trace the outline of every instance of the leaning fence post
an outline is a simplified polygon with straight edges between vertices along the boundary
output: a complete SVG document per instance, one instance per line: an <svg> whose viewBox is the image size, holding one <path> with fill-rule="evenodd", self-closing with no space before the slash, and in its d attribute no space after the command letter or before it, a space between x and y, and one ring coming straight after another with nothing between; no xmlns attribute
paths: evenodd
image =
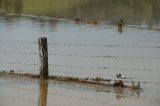
<svg viewBox="0 0 160 106"><path fill-rule="evenodd" d="M42 37L38 39L39 48L39 52L40 66L40 71L39 69L40 73L40 79L48 79L48 51L47 42L47 38L46 37Z"/></svg>

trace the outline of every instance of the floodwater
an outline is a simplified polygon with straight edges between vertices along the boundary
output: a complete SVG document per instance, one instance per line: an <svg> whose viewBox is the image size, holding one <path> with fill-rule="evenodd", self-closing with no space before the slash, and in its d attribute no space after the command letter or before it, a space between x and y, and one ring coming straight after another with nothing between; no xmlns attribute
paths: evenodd
<svg viewBox="0 0 160 106"><path fill-rule="evenodd" d="M4 92L0 92L0 105L3 106L29 106L27 105L33 106L37 106L35 105L42 106L54 106L52 105L61 106L82 106L80 105L89 106L104 106L108 105L113 106L129 106L127 105L134 106L136 105L141 106L159 106L160 102L158 98L151 97L147 96L147 97L142 93L140 92L127 90L124 88L109 88L105 89L95 85L93 86L86 85L73 83L60 82L56 81L39 81L35 79L26 79L8 78L2 77L4 78L0 78L0 90Z"/></svg>
<svg viewBox="0 0 160 106"><path fill-rule="evenodd" d="M48 37L49 68L49 74L52 75L78 77L82 78L91 77L89 78L96 77L109 78L113 80L116 79L116 74L120 73L126 76L126 81L140 81L143 91L140 97L131 96L120 101L115 99L117 93L98 92L86 89L81 89L81 87L76 88L72 87L70 91L62 85L58 85L58 88L53 85L48 84L48 92L57 92L53 90L58 89L57 93L63 91L66 93L71 93L70 97L58 97L61 95L48 95L48 100L54 105L52 98L54 98L57 106L61 105L75 105L79 104L88 106L101 105L96 103L102 99L108 98L106 100L102 101L109 105L130 105L136 103L143 106L159 106L160 99L160 22L160 13L159 15L160 7L160 0L64 0L0 0L0 71L7 71L14 70L15 72L26 73L26 72L33 73L39 73L38 39L41 37ZM12 102L7 102L7 97L2 103L0 100L0 106L10 106L14 102L20 102L13 100L19 99L14 96L17 89L11 89L4 86L0 86L0 89L4 90L3 94L10 95ZM33 83L29 82L37 91L33 100L36 98L36 104L29 104L33 106L37 105L39 83ZM74 98L74 95L90 96L95 103L93 102ZM119 32L117 25L120 19L123 19L124 25L122 28L122 32ZM26 87L23 83L16 82L12 85ZM89 23L87 22L95 19L99 24ZM79 18L83 22L75 22L74 18ZM21 90L18 95L23 92L30 99L26 91ZM8 82L6 80L2 79L2 83ZM31 102L27 100L26 105ZM4 97L0 95L0 99ZM60 100L64 101L64 104L60 101ZM114 98L114 102L110 102L113 100Z"/></svg>

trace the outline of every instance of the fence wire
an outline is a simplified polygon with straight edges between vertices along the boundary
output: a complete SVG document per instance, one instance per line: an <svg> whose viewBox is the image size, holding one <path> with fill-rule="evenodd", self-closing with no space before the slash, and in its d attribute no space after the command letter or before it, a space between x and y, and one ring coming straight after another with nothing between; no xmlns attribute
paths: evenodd
<svg viewBox="0 0 160 106"><path fill-rule="evenodd" d="M52 45L67 46L81 46L96 47L115 47L130 48L160 48L160 45L154 46L146 46L132 45L122 45L116 44L118 45L110 44L97 44L83 43L84 44L80 43L61 43L55 42L57 43L50 42L47 44ZM33 42L27 41L5 41L1 40L0 43L15 43L30 44L38 44L38 42L31 41Z"/></svg>
<svg viewBox="0 0 160 106"><path fill-rule="evenodd" d="M53 54L50 53L47 55L52 56L60 56L73 57L77 57L92 58L104 58L119 59L156 59L154 60L160 59L160 57L145 57L141 56L143 57L138 56L140 57L134 56L136 57L131 56L133 57L129 56L131 57L127 56L126 57L124 56L118 56L104 55L87 55L73 54L57 54L59 53L55 54L57 53ZM7 51L0 51L0 54L17 54L32 55L39 55L39 53L33 52L21 52Z"/></svg>
<svg viewBox="0 0 160 106"><path fill-rule="evenodd" d="M74 65L56 64L50 64L47 66L52 67L68 68L81 69L87 69L101 70L116 70L139 71L157 72L160 72L160 70L158 69L150 69L132 68L124 68L118 67L100 66L78 66ZM104 58L119 59L130 59L131 62L132 60L133 59L151 59L156 60L160 59L160 57L153 56L149 57L139 56L121 56L103 55L88 55L74 54L70 54L52 53L47 54L50 56L57 56L74 57L92 58L99 58L106 59ZM53 43L49 42L48 45L51 46L56 46L54 45L63 46L76 46L93 47L111 47L117 48L115 47L130 48L152 48L159 49L160 47L159 45L155 46L136 46L132 45L128 46L126 45L122 45L104 44L92 44L88 43L84 44L76 43ZM0 61L0 66L4 64L7 65L18 65L33 66L37 66L40 64L38 63L30 63L14 62ZM21 52L11 51L0 51L0 54L14 54L31 55L39 55L39 53L35 52L27 52L19 51ZM0 40L0 43L9 43L13 44L17 43L22 44L36 44L38 47L38 42L36 42L30 41L32 42L24 41L4 41ZM79 72L79 74L83 74L83 72ZM67 73L71 73L69 72L64 72ZM77 73L76 71L75 73Z"/></svg>
<svg viewBox="0 0 160 106"><path fill-rule="evenodd" d="M133 70L142 71L159 71L160 73L160 70L147 69L135 68L127 68L113 67L102 66L98 67L97 65L97 67L93 66L81 66L71 65L67 65L57 64L59 65L55 64L48 64L48 66L57 67L65 68L69 68L84 69L90 69L105 70L110 70L108 69L117 70L131 70L135 71ZM35 63L23 63L9 62L0 61L0 64L6 64L11 65L9 64L14 65L21 65L36 66L40 64Z"/></svg>

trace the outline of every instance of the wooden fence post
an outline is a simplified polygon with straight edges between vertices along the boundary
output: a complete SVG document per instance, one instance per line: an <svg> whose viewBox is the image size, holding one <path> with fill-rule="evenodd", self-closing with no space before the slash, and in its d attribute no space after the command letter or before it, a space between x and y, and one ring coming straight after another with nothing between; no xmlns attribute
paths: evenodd
<svg viewBox="0 0 160 106"><path fill-rule="evenodd" d="M48 51L47 42L47 38L46 37L42 37L38 39L39 48L39 52L40 66L40 71L39 69L40 73L40 79L48 79Z"/></svg>

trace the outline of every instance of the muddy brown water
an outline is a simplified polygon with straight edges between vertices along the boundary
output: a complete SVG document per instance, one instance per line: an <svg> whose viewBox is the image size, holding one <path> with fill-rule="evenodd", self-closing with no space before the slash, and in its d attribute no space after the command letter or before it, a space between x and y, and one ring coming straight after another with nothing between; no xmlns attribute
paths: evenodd
<svg viewBox="0 0 160 106"><path fill-rule="evenodd" d="M133 104L140 105L149 106L154 103L155 106L158 106L159 102L158 100L151 98L145 97L144 99L143 94L144 93L135 90L127 89L129 88L103 86L98 84L77 83L75 82L66 81L46 80L40 81L36 78L31 78L24 76L17 76L13 75L7 76L8 75L4 75L0 77L0 91L1 89L0 96L1 100L0 98L0 104L3 106L12 106L16 105L17 106L22 106L20 105L26 106L28 105L33 106L37 105L39 106L43 106L58 105L56 106L62 105L66 105L66 104L71 106L76 105L83 105L81 104L88 106L97 106L113 105L111 106L123 105L125 106L132 105L132 102L136 102Z"/></svg>
<svg viewBox="0 0 160 106"><path fill-rule="evenodd" d="M67 84L58 84L48 83L48 93L47 105L79 105L101 105L126 105L159 106L160 96L160 40L160 13L159 0L64 0L0 0L0 71L8 71L13 70L20 73L30 73L39 74L39 68L38 45L37 41L39 37L47 37L49 42L48 46L49 52L49 74L51 75L72 77L85 78L94 78L99 77L108 79L117 80L116 75L120 73L126 77L125 81L133 81L137 82L140 81L143 92L139 94L135 93L127 93L122 90L106 90L109 92L104 92L103 88L98 88L101 90L96 90L91 88L87 89L80 86ZM1 78L0 93L0 106L22 105L38 105L39 86L39 82L26 81ZM121 18L124 22L123 30L121 28L119 34L117 24ZM75 18L80 18L81 22L75 22ZM98 24L94 24L95 19ZM45 84L44 90L47 88ZM20 90L16 88L20 86ZM6 86L2 84L8 84Z"/></svg>

